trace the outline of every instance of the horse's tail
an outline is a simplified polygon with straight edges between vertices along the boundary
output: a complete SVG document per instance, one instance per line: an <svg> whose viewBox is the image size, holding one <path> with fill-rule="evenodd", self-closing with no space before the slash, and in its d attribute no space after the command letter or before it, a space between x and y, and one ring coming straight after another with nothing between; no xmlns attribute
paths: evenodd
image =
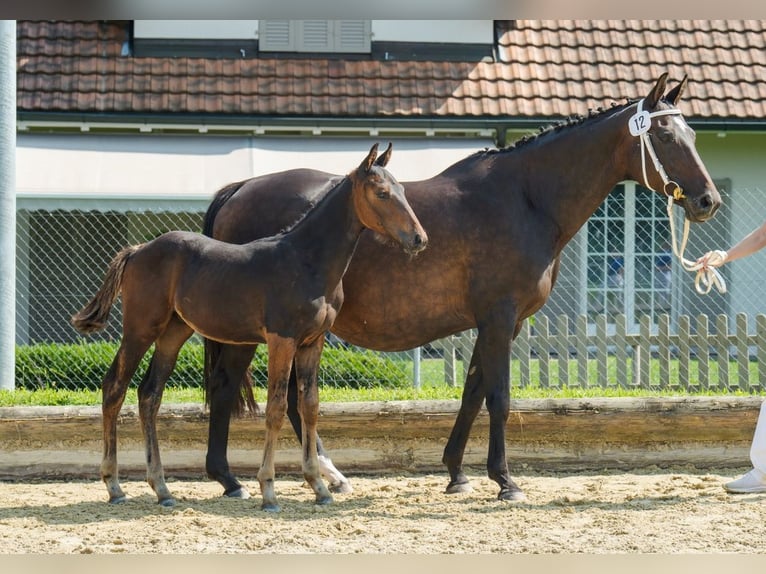
<svg viewBox="0 0 766 574"><path fill-rule="evenodd" d="M73 315L70 321L77 331L84 334L96 332L102 330L106 325L111 309L121 290L124 268L131 256L139 249L141 245L135 245L123 249L115 255L108 268L102 285L98 291L80 311Z"/></svg>
<svg viewBox="0 0 766 574"><path fill-rule="evenodd" d="M222 344L204 337L204 362L203 373L205 404L209 406L211 397L216 387L222 383L221 377L213 377L213 373L221 353ZM215 219L220 210L233 195L245 184L247 180L229 184L217 191L204 216L202 233L212 238ZM240 392L232 412L235 417L243 416L247 411L257 413L259 409L253 394L253 380L249 368L239 383Z"/></svg>
<svg viewBox="0 0 766 574"><path fill-rule="evenodd" d="M213 237L213 229L216 217L220 210L226 203L248 180L244 180L229 184L218 190L215 194L203 218L203 228L202 233L207 236Z"/></svg>

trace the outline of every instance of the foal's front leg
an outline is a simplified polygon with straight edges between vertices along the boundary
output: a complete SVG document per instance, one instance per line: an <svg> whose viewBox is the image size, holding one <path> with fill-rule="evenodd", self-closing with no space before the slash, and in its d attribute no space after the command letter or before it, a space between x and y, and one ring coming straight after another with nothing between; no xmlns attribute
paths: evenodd
<svg viewBox="0 0 766 574"><path fill-rule="evenodd" d="M284 338L277 335L267 335L268 353L268 389L266 411L266 433L262 463L257 475L263 498L261 508L266 511L273 512L279 512L280 508L275 494L274 483L275 474L274 459L278 435L283 422L287 406L287 387L290 373L297 346L294 339Z"/></svg>
<svg viewBox="0 0 766 574"><path fill-rule="evenodd" d="M316 504L322 505L331 503L333 499L329 491L322 480L317 451L317 426L319 407L317 380L317 374L325 337L321 335L315 342L308 346L299 348L295 357L295 366L297 382L298 405L302 420L302 434L301 438L302 452L302 463L304 478L313 490L316 496Z"/></svg>

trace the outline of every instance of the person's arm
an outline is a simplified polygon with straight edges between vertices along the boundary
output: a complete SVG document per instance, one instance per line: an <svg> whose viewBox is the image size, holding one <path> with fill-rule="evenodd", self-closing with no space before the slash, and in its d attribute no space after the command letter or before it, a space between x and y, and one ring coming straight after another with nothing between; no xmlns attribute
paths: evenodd
<svg viewBox="0 0 766 574"><path fill-rule="evenodd" d="M707 266L717 267L725 263L739 259L747 256L758 251L766 246L766 221L762 225L754 230L726 252L716 252L712 251L707 253L698 259L698 262L702 263ZM710 258L713 253L718 253L719 257ZM723 258L719 255L723 254Z"/></svg>

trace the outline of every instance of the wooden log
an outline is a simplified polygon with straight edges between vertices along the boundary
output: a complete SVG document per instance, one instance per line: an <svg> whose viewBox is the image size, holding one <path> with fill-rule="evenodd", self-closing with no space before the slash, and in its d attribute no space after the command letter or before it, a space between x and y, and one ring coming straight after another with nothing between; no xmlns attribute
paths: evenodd
<svg viewBox="0 0 766 574"><path fill-rule="evenodd" d="M743 467L749 465L748 449L762 399L758 397L679 397L671 398L536 399L512 400L507 429L507 445L512 474L526 468L554 470L627 469L654 466L692 465L701 468ZM321 406L319 429L336 465L345 472L442 471L441 455L459 407L459 401L396 401L359 403L328 403ZM101 454L101 407L0 407L0 479L54 476L97 478ZM157 424L165 471L172 476L204 476L208 415L201 404L163 405ZM258 471L265 428L262 415L232 420L229 454L234 471L245 477ZM121 413L118 425L120 471L123 476L144 476L143 443L136 406L125 406ZM483 469L486 462L489 417L483 409L474 424L465 457L465 464ZM299 472L299 448L288 424L284 427L277 457L280 472Z"/></svg>

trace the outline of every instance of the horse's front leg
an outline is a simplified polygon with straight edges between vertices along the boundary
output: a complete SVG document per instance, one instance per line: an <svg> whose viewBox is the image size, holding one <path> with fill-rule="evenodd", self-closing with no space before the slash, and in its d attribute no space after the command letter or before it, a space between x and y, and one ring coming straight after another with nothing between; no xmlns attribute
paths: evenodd
<svg viewBox="0 0 766 574"><path fill-rule="evenodd" d="M296 350L295 340L274 335L267 335L268 351L268 389L266 411L266 433L262 463L257 475L263 498L261 508L266 511L279 512L280 508L276 497L274 485L275 474L274 461L278 435L284 420L287 404L287 387L289 376Z"/></svg>
<svg viewBox="0 0 766 574"><path fill-rule="evenodd" d="M446 489L447 494L467 493L473 491L462 465L465 448L469 437L471 427L483 404L485 390L483 386L483 379L479 357L480 355L478 345L475 345L467 372L460 408L444 451L442 462L446 465L450 476L450 481Z"/></svg>
<svg viewBox="0 0 766 574"><path fill-rule="evenodd" d="M297 380L298 405L302 420L302 465L304 478L314 491L316 498L316 504L323 505L332 503L332 496L322 480L320 472L317 450L317 425L319 408L317 376L324 340L324 334L310 345L299 348L295 357L295 369Z"/></svg>
<svg viewBox="0 0 766 574"><path fill-rule="evenodd" d="M245 376L257 346L241 345L222 345L221 351L211 374L211 382L209 386L210 400L208 447L206 459L206 470L209 477L219 482L224 487L224 496L243 499L249 499L250 495L246 488L241 484L230 470L227 457L227 449L231 417L240 387L240 382Z"/></svg>

